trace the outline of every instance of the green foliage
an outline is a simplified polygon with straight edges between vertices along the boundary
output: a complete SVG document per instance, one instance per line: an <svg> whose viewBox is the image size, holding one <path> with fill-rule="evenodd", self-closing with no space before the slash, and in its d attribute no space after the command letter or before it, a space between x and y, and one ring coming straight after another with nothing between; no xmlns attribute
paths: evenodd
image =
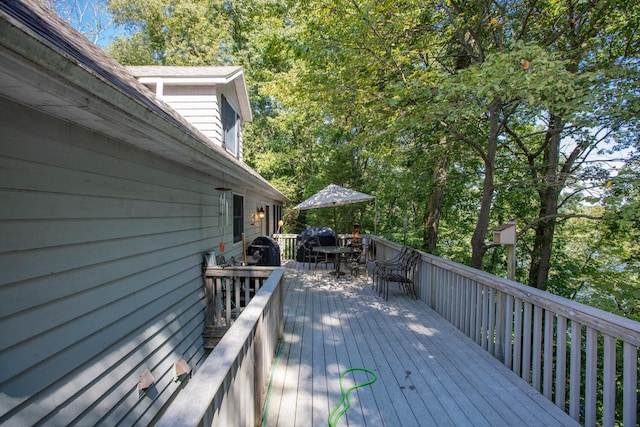
<svg viewBox="0 0 640 427"><path fill-rule="evenodd" d="M587 219L574 219L564 223L560 230L558 243L564 246L563 251L557 251L553 259L553 273L550 280L550 290L571 299L640 321L640 229L629 222L597 223ZM585 208L585 213L592 215L602 215L602 207Z"/></svg>
<svg viewBox="0 0 640 427"><path fill-rule="evenodd" d="M146 57L147 63L169 65L223 65L234 61L234 42L230 18L233 11L225 1L214 2L201 0L175 1L168 2L160 0L110 0L109 8L117 22L128 27L136 36L135 43L130 43L120 37L110 49L122 62L131 57L140 60Z"/></svg>
<svg viewBox="0 0 640 427"><path fill-rule="evenodd" d="M376 195L379 213L378 234L422 248L429 203L442 190L436 254L464 263L472 262L471 236L481 233L482 267L497 274L505 274L505 248L492 246L490 228L513 218L518 218L518 280L527 282L537 252L543 249L552 260L547 285L554 292L633 317L637 316L638 262L638 164L631 162L622 170L618 161L637 151L639 98L640 6L631 0L579 3L563 1L526 4L516 1L447 3L415 0L342 2L338 0L233 2L194 0L110 0L110 11L131 33L108 47L113 55L126 64L244 65L255 119L244 127L244 160L297 204L331 182ZM338 208L338 231L347 231L358 221L365 233L375 230L373 202ZM306 225L324 225L334 223L331 209L286 212L285 227L294 233ZM535 232L551 228L549 245L543 248ZM448 173L438 175L436 166L444 166Z"/></svg>

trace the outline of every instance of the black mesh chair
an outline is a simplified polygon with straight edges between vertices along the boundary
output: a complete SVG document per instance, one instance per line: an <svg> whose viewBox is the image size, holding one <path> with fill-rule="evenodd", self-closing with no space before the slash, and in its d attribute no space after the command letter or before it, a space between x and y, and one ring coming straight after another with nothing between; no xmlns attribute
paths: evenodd
<svg viewBox="0 0 640 427"><path fill-rule="evenodd" d="M318 263L333 264L335 269L336 263L340 261L338 254L333 254L321 252L317 252L318 256L315 263L315 269L317 270ZM333 239L332 243L323 245L324 246L337 246L337 239ZM318 239L318 246L322 246L319 241Z"/></svg>
<svg viewBox="0 0 640 427"><path fill-rule="evenodd" d="M304 240L302 244L303 254L303 262L308 262L309 270L312 263L316 266L319 258L322 254L313 250L314 247L320 246L319 238L315 237L309 237Z"/></svg>

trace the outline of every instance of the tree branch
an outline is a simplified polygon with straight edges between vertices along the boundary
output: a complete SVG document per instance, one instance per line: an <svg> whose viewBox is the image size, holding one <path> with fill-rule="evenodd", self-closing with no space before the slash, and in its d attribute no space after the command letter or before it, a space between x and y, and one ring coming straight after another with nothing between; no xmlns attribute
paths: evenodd
<svg viewBox="0 0 640 427"><path fill-rule="evenodd" d="M555 214L537 218L529 223L519 231L517 233L518 237L522 235L527 231L532 228L538 223L548 221L552 219L569 219L580 218L598 221L608 221L623 220L635 222L640 222L640 218L625 218L619 215L613 216L596 216L584 214Z"/></svg>

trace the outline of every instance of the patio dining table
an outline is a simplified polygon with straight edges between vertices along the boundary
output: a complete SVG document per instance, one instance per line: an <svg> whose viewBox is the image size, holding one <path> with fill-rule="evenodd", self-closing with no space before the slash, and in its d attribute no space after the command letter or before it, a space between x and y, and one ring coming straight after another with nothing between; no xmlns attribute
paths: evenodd
<svg viewBox="0 0 640 427"><path fill-rule="evenodd" d="M316 246L318 247L313 247L313 251L316 252L330 254L334 254L336 257L334 264L336 269L330 273L336 275L337 279L340 275L344 275L345 273L340 271L341 259L343 254L351 253L353 251L353 247L349 246Z"/></svg>

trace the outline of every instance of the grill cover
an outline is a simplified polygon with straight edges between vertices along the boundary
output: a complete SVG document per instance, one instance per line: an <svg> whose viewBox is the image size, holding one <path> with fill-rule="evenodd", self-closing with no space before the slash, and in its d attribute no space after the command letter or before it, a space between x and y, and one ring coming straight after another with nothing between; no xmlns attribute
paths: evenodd
<svg viewBox="0 0 640 427"><path fill-rule="evenodd" d="M326 227L308 227L297 236L296 243L296 260L300 262L305 262L309 260L304 259L304 250L302 246L307 239L317 236L321 246L335 246L337 243L337 236L333 229Z"/></svg>
<svg viewBox="0 0 640 427"><path fill-rule="evenodd" d="M247 259L249 263L260 266L281 266L280 249L278 243L270 237L266 236L260 236L253 240L247 249Z"/></svg>

